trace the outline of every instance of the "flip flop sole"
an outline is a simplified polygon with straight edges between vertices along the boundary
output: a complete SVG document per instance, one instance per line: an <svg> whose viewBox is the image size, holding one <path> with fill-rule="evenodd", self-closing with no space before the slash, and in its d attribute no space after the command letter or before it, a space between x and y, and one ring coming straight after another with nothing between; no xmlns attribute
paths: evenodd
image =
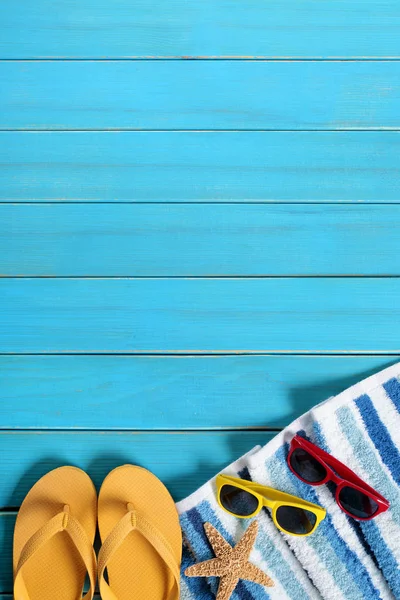
<svg viewBox="0 0 400 600"><path fill-rule="evenodd" d="M104 481L99 494L98 520L101 539L103 543L117 523L126 515L128 504L132 504L135 512L141 515L159 531L169 543L177 565L181 565L182 537L177 511L173 500L165 486L155 475L143 468L131 465L124 465L111 472ZM132 531L112 557L107 568L109 584L118 600L165 600L173 587L173 577L170 571L152 545L137 531Z"/></svg>
<svg viewBox="0 0 400 600"><path fill-rule="evenodd" d="M80 523L84 529L89 540L93 545L96 530L97 498L95 487L87 474L78 468L66 466L51 471L39 480L30 490L22 504L17 517L14 534L13 563L15 575L22 549L30 538L44 525L68 505L71 513ZM75 600L80 597L85 579L86 569L78 552L68 534L64 532L56 535L37 551L23 567L23 577L31 600L66 600Z"/></svg>

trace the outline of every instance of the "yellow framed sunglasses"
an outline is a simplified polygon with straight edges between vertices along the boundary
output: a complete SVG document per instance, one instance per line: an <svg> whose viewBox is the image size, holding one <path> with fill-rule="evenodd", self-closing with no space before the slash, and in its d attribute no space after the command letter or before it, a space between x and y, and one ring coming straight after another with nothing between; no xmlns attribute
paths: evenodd
<svg viewBox="0 0 400 600"><path fill-rule="evenodd" d="M297 497L263 485L231 476L220 474L216 479L218 503L223 510L239 518L251 518L258 514L263 507L271 509L273 522L278 529L290 535L297 536L307 536L313 533L326 515L326 511L321 507Z"/></svg>

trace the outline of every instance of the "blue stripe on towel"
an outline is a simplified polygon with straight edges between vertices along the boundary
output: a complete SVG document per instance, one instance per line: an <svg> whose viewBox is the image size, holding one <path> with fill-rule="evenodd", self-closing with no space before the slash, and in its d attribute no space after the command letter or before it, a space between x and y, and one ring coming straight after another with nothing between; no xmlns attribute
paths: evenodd
<svg viewBox="0 0 400 600"><path fill-rule="evenodd" d="M376 568L380 570L380 567L376 556L367 540L364 535L361 523L357 521L346 515L349 526L351 526L355 533L360 544L363 548L365 552L372 560Z"/></svg>
<svg viewBox="0 0 400 600"><path fill-rule="evenodd" d="M355 400L356 404L367 429L369 435L378 451L383 461L391 472L393 478L399 486L400 483L400 455L398 450L394 444L385 425L383 424L373 403L368 395L364 394Z"/></svg>
<svg viewBox="0 0 400 600"><path fill-rule="evenodd" d="M182 514L180 518L182 528L195 551L196 551L196 558L201 561L208 557L209 559L210 547L204 535L203 536L202 524L196 508L193 508Z"/></svg>
<svg viewBox="0 0 400 600"><path fill-rule="evenodd" d="M383 386L387 394L392 401L398 412L400 412L400 383L397 378L393 378L386 382Z"/></svg>
<svg viewBox="0 0 400 600"><path fill-rule="evenodd" d="M262 595L264 588L254 583L248 582L244 582L243 580L239 580L239 581L232 596L232 600L256 600L258 597L263 598L270 598L270 595ZM260 592L260 596L256 595Z"/></svg>
<svg viewBox="0 0 400 600"><path fill-rule="evenodd" d="M290 598L296 598L296 600L308 600L309 596L298 579L295 573L283 556L268 534L264 529L263 525L261 524L258 540L260 546L260 550L269 567L284 589ZM296 561L301 566L297 558L293 555L293 561Z"/></svg>
<svg viewBox="0 0 400 600"><path fill-rule="evenodd" d="M344 539L340 536L328 511L325 519L314 534L308 538L309 542L316 540L318 535L322 534L329 542L334 552L331 558L331 573L338 573L338 568L344 573L346 570L357 587L354 587L349 580L349 584L353 590L351 598L361 597L364 600L362 593L368 591L368 599L380 599L380 594L371 580L370 574L357 555L347 544ZM320 501L312 486L303 483L293 474L287 469L288 473L293 477L295 487L298 489L298 495L313 503L320 505ZM286 457L288 453L288 447L286 446L279 449L275 455L280 462L287 467ZM337 582L339 586L344 592L345 598L348 591L348 588L343 589L341 580ZM318 553L318 543L316 550Z"/></svg>
<svg viewBox="0 0 400 600"><path fill-rule="evenodd" d="M394 556L387 546L381 535L379 528L374 521L363 523L363 530L367 540L374 549L375 552L385 578L393 593L396 599L400 599L400 577L399 566Z"/></svg>

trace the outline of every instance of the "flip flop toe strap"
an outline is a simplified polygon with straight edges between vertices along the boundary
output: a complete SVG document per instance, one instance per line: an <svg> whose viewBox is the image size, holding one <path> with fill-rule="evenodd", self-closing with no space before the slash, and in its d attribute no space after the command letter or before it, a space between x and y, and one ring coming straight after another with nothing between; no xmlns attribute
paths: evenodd
<svg viewBox="0 0 400 600"><path fill-rule="evenodd" d="M150 522L141 515L135 512L131 504L128 504L128 512L116 525L105 540L101 548L99 555L98 566L100 593L103 600L119 600L104 578L105 571L109 562L114 554L129 534L134 531L138 531L153 547L168 567L173 575L174 579L174 583L167 600L175 600L178 596L180 576L179 568L172 549L168 541L162 533Z"/></svg>
<svg viewBox="0 0 400 600"><path fill-rule="evenodd" d="M55 535L65 531L69 535L80 555L89 575L90 587L89 591L83 596L82 600L92 600L95 588L96 564L96 558L93 547L79 521L70 514L68 506L65 506L63 511L57 514L36 532L27 542L23 548L20 556L16 570L14 584L14 600L30 600L30 596L23 577L23 568L37 552L42 547Z"/></svg>

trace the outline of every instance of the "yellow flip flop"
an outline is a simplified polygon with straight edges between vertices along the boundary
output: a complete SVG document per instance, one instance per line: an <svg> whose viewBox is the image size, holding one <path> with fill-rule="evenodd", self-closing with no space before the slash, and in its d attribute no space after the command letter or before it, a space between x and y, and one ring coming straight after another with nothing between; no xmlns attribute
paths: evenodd
<svg viewBox="0 0 400 600"><path fill-rule="evenodd" d="M31 489L23 502L18 514L15 527L13 560L14 572L14 600L76 600L82 597L86 572L89 576L90 590L83 596L84 600L89 600L93 598L96 580L96 560L93 545L96 530L97 504L96 490L89 476L83 470L67 466L53 470L40 479Z"/></svg>
<svg viewBox="0 0 400 600"><path fill-rule="evenodd" d="M182 535L177 512L174 502L167 489L157 477L145 469L130 465L124 465L111 472L104 481L99 494L98 513L98 522L102 545L99 555L98 577L102 600L179 600L180 567L182 550ZM105 570L108 574L108 584L105 579Z"/></svg>

